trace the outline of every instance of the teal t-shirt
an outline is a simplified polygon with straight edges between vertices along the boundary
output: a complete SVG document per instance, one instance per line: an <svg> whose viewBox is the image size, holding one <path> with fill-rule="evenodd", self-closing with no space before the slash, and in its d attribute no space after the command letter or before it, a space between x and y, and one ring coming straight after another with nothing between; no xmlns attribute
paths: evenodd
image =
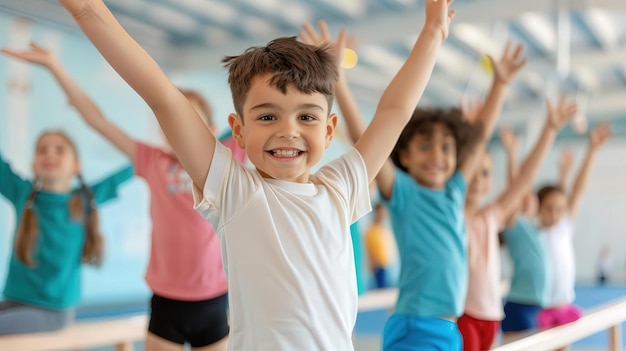
<svg viewBox="0 0 626 351"><path fill-rule="evenodd" d="M549 270L547 268L547 264L544 247L537 228L532 223L525 219L520 217L512 227L505 230L502 235L506 245L513 264L513 274L510 289L507 297L507 301L523 304L538 306L544 306L547 301L548 295Z"/></svg>
<svg viewBox="0 0 626 351"><path fill-rule="evenodd" d="M461 173L457 172L450 178L444 190L433 190L420 185L409 175L397 169L392 192L392 197L388 203L393 231L397 242L401 266L399 281L399 295L396 307L396 313L418 316L460 316L463 312L468 284L467 239L465 225L464 206L466 190L466 183Z"/></svg>
<svg viewBox="0 0 626 351"><path fill-rule="evenodd" d="M8 273L3 295L8 299L27 304L52 309L65 309L77 305L80 297L81 275L81 259L85 236L83 221L72 221L68 204L74 192L78 190L67 193L53 193L42 191L37 192L34 202L33 209L36 216L39 229L35 248L33 251L34 267L28 267L18 260L14 250L10 260ZM16 223L20 223L23 209L27 199L33 188L32 182L22 179L13 172L10 167L0 156L0 193L12 203L16 212ZM117 196L117 186L133 177L132 167L126 167L91 187L96 203L100 204Z"/></svg>
<svg viewBox="0 0 626 351"><path fill-rule="evenodd" d="M365 283L365 279L363 269L363 246L361 238L360 233L358 222L354 222L350 227L350 230L353 247L353 251L355 263L356 274L358 295L362 295L366 290Z"/></svg>

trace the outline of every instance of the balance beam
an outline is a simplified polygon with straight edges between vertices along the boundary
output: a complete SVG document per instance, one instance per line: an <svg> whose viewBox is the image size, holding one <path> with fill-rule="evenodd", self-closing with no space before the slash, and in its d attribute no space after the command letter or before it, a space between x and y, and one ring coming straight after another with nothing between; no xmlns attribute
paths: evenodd
<svg viewBox="0 0 626 351"><path fill-rule="evenodd" d="M491 351L523 351L527 350L540 351L548 351L567 346L577 341L602 331L609 330L609 351L622 351L621 325L626 319L626 299L619 299L589 310L585 314L581 319L572 323L548 329L523 334L513 340L505 340Z"/></svg>
<svg viewBox="0 0 626 351"><path fill-rule="evenodd" d="M59 331L49 332L19 334L0 336L0 350L13 351L45 351L78 350L106 346L114 346L117 351L133 351L133 342L144 340L147 328L147 315L110 319L75 323Z"/></svg>

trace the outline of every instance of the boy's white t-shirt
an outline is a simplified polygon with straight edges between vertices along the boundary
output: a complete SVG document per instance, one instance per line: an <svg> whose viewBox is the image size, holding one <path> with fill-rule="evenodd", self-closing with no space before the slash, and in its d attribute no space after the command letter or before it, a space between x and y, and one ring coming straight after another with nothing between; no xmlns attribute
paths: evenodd
<svg viewBox="0 0 626 351"><path fill-rule="evenodd" d="M355 148L323 167L310 178L310 183L304 184L262 178L256 170L242 167L224 146L218 142L203 191L194 188L195 208L211 222L221 240L223 264L228 278L230 318L229 350L353 350L351 335L356 319L358 298L353 250L349 229L350 225L371 210L366 168L359 152Z"/></svg>
<svg viewBox="0 0 626 351"><path fill-rule="evenodd" d="M547 307L556 307L573 303L575 298L575 291L574 293L576 271L575 266L575 257L573 243L573 234L574 230L572 220L568 217L564 217L555 226L545 229L540 229L540 238L544 241L547 263L552 278L549 285L549 297L547 303Z"/></svg>

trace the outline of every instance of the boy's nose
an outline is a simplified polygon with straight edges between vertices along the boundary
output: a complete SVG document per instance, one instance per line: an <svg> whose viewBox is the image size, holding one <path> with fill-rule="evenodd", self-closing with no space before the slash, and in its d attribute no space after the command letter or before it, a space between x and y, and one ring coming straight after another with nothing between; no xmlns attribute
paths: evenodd
<svg viewBox="0 0 626 351"><path fill-rule="evenodd" d="M280 127L277 133L277 136L284 138L294 138L298 136L299 135L299 131L297 127L296 123L289 121L283 121L285 122L281 123Z"/></svg>

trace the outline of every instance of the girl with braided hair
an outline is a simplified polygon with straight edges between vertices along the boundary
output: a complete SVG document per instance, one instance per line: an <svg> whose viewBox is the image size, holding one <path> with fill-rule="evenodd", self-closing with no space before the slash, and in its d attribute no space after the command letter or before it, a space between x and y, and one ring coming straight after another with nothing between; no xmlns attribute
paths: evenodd
<svg viewBox="0 0 626 351"><path fill-rule="evenodd" d="M97 205L116 197L118 186L133 176L132 168L128 166L90 187L83 180L76 147L67 135L59 131L49 131L43 133L37 140L33 165L34 181L26 180L17 175L0 155L0 193L14 206L18 223L4 291L5 300L0 302L0 335L7 334L60 330L73 320L75 306L79 303L81 284L81 264L100 265L103 259L104 241L98 227L98 216ZM80 187L73 188L74 178L78 180Z"/></svg>

